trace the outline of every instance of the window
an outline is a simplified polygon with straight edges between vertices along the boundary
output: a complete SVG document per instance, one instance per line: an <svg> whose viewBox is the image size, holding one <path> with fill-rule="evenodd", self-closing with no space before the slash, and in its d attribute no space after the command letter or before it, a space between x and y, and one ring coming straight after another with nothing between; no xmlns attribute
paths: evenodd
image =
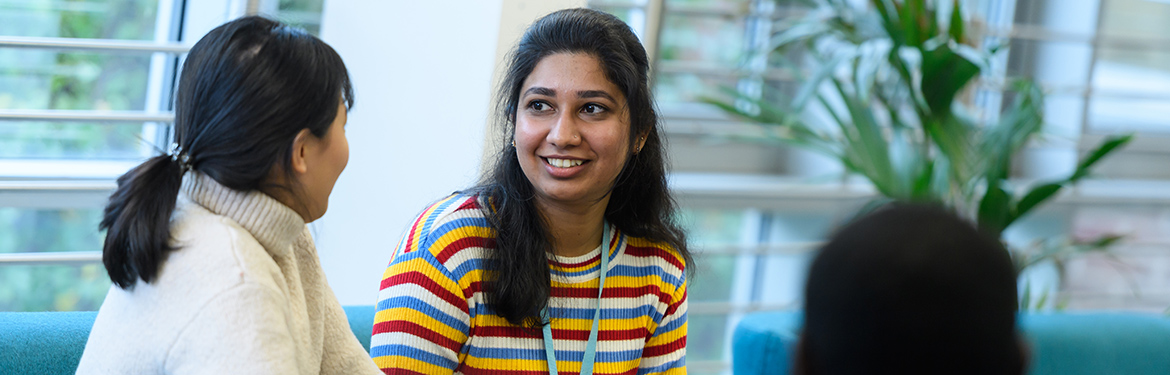
<svg viewBox="0 0 1170 375"><path fill-rule="evenodd" d="M319 29L322 0L296 0L236 2L224 0L189 2L174 0L57 0L23 1L0 0L0 311L54 311L97 310L111 284L100 261L103 236L97 229L107 195L113 190L115 178L169 144L171 93L182 54L191 42L213 27L252 8L316 33Z"/></svg>
<svg viewBox="0 0 1170 375"><path fill-rule="evenodd" d="M693 373L730 373L730 335L740 315L758 309L798 309L810 253L827 232L858 209L874 193L866 184L843 176L836 162L802 150L750 141L760 131L700 102L705 97L719 98L728 90L763 98L794 92L793 80L776 62L751 53L784 27L784 19L807 13L807 2L788 0L590 0L589 6L616 14L638 31L653 55L655 94L665 120L673 165L672 179L697 256L698 273L692 282L688 365ZM1055 293L1051 307L1161 311L1170 305L1170 291L1162 280L1170 276L1169 240L1165 235L1170 215L1170 170L1164 150L1170 143L1166 108L1170 108L1169 80L1170 54L1161 51L1170 18L1170 2L1159 0L1022 1L1018 0L964 0L968 15L986 28L985 42L1011 46L994 61L992 81L1025 76L1038 80L1047 92L1047 137L1020 156L1014 175L1021 180L1041 179L1070 172L1078 156L1109 133L1139 131L1138 141L1100 166L1097 178L1082 183L1066 196L1018 224L1006 237L1017 245L1060 234L1084 238L1106 233L1127 234L1125 242L1113 250L1114 257L1090 255L1033 269L1025 278L1036 288ZM1002 97L990 82L980 87L974 99L986 114L998 113ZM859 0L850 3L864 7L869 1Z"/></svg>

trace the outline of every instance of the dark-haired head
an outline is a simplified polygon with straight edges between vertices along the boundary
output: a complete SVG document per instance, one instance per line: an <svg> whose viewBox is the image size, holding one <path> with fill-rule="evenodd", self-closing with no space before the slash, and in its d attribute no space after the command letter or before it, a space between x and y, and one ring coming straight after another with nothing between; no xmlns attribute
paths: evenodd
<svg viewBox="0 0 1170 375"><path fill-rule="evenodd" d="M111 197L100 226L107 231L103 252L103 261L113 282L121 288L131 288L140 280L150 282L156 278L162 262L171 250L169 223L184 174L188 169L207 176L224 186L239 191L261 191L288 205L309 222L323 214L325 207L319 196L332 188L332 180L325 187L305 178L304 160L294 157L294 149L333 141L334 123L344 123L344 113L353 103L352 87L342 59L330 46L302 30L260 17L246 17L226 23L212 30L193 46L184 62L176 92L174 141L186 158L178 160L167 155L151 158L118 179L118 187ZM331 148L335 166L343 168L348 152Z"/></svg>
<svg viewBox="0 0 1170 375"><path fill-rule="evenodd" d="M796 361L797 374L810 375L899 373L964 374L1023 374L1026 359L1015 329L1017 306L1016 274L1009 255L997 239L985 235L949 211L933 206L900 204L877 211L845 226L821 249L809 272L805 298L805 322Z"/></svg>
<svg viewBox="0 0 1170 375"><path fill-rule="evenodd" d="M511 54L497 97L497 128L505 135L492 167L475 190L492 201L487 214L498 235L493 260L498 273L487 289L488 300L495 312L515 324L531 326L537 324L536 314L548 302L550 287L547 254L551 249L548 228L535 203L540 193L521 165L531 156L527 150L519 157L517 145L523 146L523 137L516 134L518 112L529 110L529 103L523 102L525 83L541 63L551 56L584 57L585 65L596 66L618 95L609 95L614 108L604 108L609 115L622 117L619 122L628 127L620 137L620 151L609 179L601 182L600 190L608 201L604 215L606 220L626 234L665 243L676 249L689 265L691 260L683 232L674 221L675 205L667 187L665 149L649 85L649 62L646 51L628 25L612 15L591 9L567 9L544 16L529 27ZM588 94L573 93L581 98Z"/></svg>

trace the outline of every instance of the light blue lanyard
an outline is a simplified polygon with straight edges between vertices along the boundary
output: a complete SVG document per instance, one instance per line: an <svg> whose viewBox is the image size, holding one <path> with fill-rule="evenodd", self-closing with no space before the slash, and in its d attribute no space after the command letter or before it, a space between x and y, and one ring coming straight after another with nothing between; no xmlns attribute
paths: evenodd
<svg viewBox="0 0 1170 375"><path fill-rule="evenodd" d="M600 258L598 299L592 326L581 367L580 375L592 375L595 359L601 307L601 299L607 272L610 247L610 236L608 223L603 223L603 235ZM551 320L547 306L542 309L541 314L544 320L543 335L547 362L550 375L558 375L557 366L551 327Z"/></svg>

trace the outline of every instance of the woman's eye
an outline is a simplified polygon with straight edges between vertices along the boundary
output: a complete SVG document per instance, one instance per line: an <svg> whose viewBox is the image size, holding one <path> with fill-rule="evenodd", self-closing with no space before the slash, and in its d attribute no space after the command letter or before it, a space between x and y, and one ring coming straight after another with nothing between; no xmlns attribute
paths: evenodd
<svg viewBox="0 0 1170 375"><path fill-rule="evenodd" d="M604 112L606 109L600 105L594 104L587 104L582 108L582 112L589 114L596 114Z"/></svg>
<svg viewBox="0 0 1170 375"><path fill-rule="evenodd" d="M528 106L529 108L535 111L541 112L546 111L551 109L551 107L546 103L538 101L533 101L535 102L531 102Z"/></svg>

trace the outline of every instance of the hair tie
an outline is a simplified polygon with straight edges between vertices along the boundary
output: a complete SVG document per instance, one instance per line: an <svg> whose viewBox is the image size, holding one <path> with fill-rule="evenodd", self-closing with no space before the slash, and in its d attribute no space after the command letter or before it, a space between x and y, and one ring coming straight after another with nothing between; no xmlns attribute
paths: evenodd
<svg viewBox="0 0 1170 375"><path fill-rule="evenodd" d="M168 153L172 162L178 163L181 169L181 174L182 174L192 169L190 162L190 155L183 151L182 147L177 143L172 143Z"/></svg>

